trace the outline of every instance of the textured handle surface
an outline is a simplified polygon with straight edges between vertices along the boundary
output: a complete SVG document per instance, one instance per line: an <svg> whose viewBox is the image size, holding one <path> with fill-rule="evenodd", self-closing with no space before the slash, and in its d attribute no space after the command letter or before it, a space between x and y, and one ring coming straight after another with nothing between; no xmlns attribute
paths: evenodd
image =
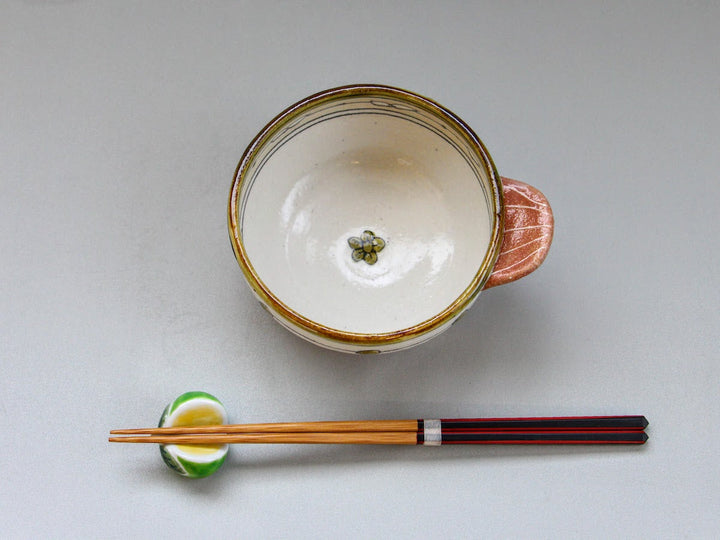
<svg viewBox="0 0 720 540"><path fill-rule="evenodd" d="M511 282L527 275L539 267L545 259L553 238L554 221L551 207L543 194L535 188L527 184L507 178L502 178L504 195L505 219L505 230L500 254L492 273L484 288L486 289Z"/></svg>

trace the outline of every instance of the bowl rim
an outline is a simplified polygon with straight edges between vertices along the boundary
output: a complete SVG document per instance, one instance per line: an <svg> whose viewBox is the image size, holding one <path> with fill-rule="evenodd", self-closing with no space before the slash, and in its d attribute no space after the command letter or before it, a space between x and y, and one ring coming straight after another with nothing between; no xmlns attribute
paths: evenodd
<svg viewBox="0 0 720 540"><path fill-rule="evenodd" d="M235 170L228 202L228 226L231 243L237 260L249 285L261 302L289 322L314 335L337 342L366 347L396 344L419 337L439 328L460 314L473 303L491 274L500 252L504 229L504 208L502 180L486 147L472 129L458 116L433 100L412 92L396 87L378 84L352 84L333 88L316 93L293 104L274 117L253 139L244 152ZM267 141L286 124L317 105L350 97L365 95L397 98L413 104L433 114L457 129L480 160L487 172L492 193L489 212L492 217L492 227L489 247L472 280L459 296L447 307L426 320L404 329L381 333L352 332L330 327L312 320L290 308L279 299L262 280L253 267L244 246L240 229L240 217L238 213L238 204L245 178L245 174L254 157Z"/></svg>

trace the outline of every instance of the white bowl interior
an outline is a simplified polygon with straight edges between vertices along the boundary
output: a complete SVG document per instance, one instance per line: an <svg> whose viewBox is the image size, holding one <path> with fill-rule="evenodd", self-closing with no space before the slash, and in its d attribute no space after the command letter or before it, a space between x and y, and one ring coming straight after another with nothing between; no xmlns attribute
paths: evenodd
<svg viewBox="0 0 720 540"><path fill-rule="evenodd" d="M493 223L489 174L459 130L432 114L389 99L382 100L357 97L319 106L289 121L258 152L247 172L240 199L240 233L248 259L257 276L280 302L303 317L327 327L347 332L373 334L405 330L428 320L452 305L474 281L489 249ZM368 229L386 242L375 263L354 260L349 238L361 236Z"/></svg>

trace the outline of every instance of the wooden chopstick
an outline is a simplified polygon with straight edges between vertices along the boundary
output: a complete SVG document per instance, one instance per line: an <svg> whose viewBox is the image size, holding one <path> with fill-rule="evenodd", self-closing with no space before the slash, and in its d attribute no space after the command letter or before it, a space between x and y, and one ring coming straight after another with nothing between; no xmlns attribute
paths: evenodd
<svg viewBox="0 0 720 540"><path fill-rule="evenodd" d="M361 432L356 433L262 433L186 435L109 438L110 442L176 444L185 445L258 444L361 444L384 445L413 445L424 444L415 434L407 432ZM642 444L647 441L647 435L642 431L604 431L526 432L491 432L452 434L443 434L440 443L444 445L449 444Z"/></svg>
<svg viewBox="0 0 720 540"><path fill-rule="evenodd" d="M330 444L418 444L429 445L452 444L642 444L648 440L644 430L648 423L644 416L598 416L590 417L497 418L473 419L345 421L195 426L164 428L120 429L110 431L114 435L123 435L109 438L110 442L173 444L233 444L237 443Z"/></svg>
<svg viewBox="0 0 720 540"><path fill-rule="evenodd" d="M311 433L323 432L328 433L363 432L418 432L424 428L424 420L330 421L213 425L170 427L123 429L116 429L109 432L115 435L154 435L221 433ZM476 418L444 419L440 420L443 431L455 431L484 429L499 430L515 430L538 429L550 430L585 429L600 430L637 429L642 430L649 424L644 416L578 416L576 417L534 417L512 418Z"/></svg>
<svg viewBox="0 0 720 540"><path fill-rule="evenodd" d="M248 424L214 425L155 428L123 429L112 430L110 434L121 435L153 435L220 433L321 433L372 432L409 432L416 433L418 429L418 420L375 420L373 421L332 421Z"/></svg>
<svg viewBox="0 0 720 540"><path fill-rule="evenodd" d="M110 438L110 442L153 443L166 444L201 444L205 445L224 444L262 444L266 443L285 444L375 444L398 445L417 445L417 435L413 432L378 432L314 433L304 432L302 433L245 433L223 434L185 435L173 435L165 436L159 435Z"/></svg>
<svg viewBox="0 0 720 540"><path fill-rule="evenodd" d="M380 445L418 445L427 444L415 434L408 432L358 432L354 433L261 433L149 436L112 437L109 442L170 444L189 445L256 444L357 444ZM460 444L643 444L648 440L644 431L587 431L513 432L449 433L443 434L437 445Z"/></svg>

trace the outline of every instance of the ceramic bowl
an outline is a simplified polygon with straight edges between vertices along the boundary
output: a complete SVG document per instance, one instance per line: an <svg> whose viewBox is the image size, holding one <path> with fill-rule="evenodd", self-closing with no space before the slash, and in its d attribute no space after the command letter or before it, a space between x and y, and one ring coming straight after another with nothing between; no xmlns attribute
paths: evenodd
<svg viewBox="0 0 720 540"><path fill-rule="evenodd" d="M545 197L532 186L500 177L483 143L461 119L434 101L404 90L378 85L354 85L324 91L294 104L271 121L248 146L237 168L229 199L229 231L236 257L253 292L281 325L320 346L346 352L371 353L399 350L424 342L448 328L474 301L482 289L517 279L538 267L548 251L553 230L552 213Z"/></svg>

